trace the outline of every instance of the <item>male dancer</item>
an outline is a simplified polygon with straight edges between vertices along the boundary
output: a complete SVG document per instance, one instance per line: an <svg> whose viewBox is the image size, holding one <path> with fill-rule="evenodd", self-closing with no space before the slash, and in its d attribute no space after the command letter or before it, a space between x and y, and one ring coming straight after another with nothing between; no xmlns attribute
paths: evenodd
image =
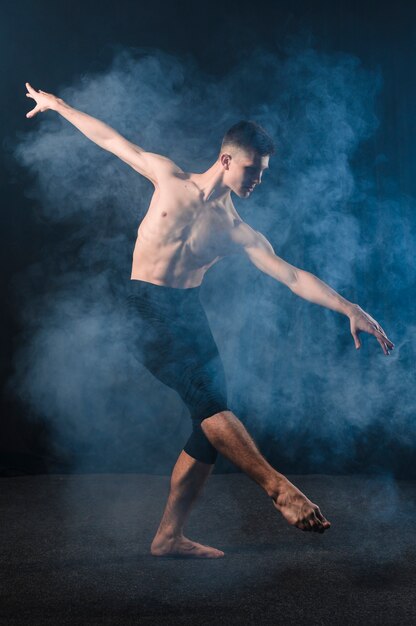
<svg viewBox="0 0 416 626"><path fill-rule="evenodd" d="M57 96L33 89L27 82L27 97L35 99L36 105L26 116L30 118L47 109L55 110L96 144L117 156L153 183L155 190L147 213L140 225L133 255L130 301L131 309L141 319L143 362L154 375L177 391L190 409L194 432L180 454L172 473L170 493L160 525L151 545L151 553L156 556L162 555L213 558L224 557L223 551L188 540L182 533L192 506L213 468L217 452L221 453L261 486L287 521L300 529L322 533L331 526L317 506L266 461L241 422L228 407L223 367L203 309L199 301L199 289L208 268L228 254L243 253L262 271L283 283L296 295L348 316L356 349L360 348L359 332L364 331L375 336L386 356L394 346L379 324L356 304L349 302L313 274L293 266L277 256L268 240L241 219L232 203L231 190L241 198L248 198L259 183L274 150L273 141L256 122L242 121L231 127L224 137L217 160L203 173L187 173L169 159L134 145L106 124L71 107Z"/></svg>

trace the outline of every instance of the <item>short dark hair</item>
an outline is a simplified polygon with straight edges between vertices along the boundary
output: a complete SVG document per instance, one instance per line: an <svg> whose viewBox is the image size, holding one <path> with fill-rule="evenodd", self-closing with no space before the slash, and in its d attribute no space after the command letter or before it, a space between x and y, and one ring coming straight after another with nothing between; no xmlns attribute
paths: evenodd
<svg viewBox="0 0 416 626"><path fill-rule="evenodd" d="M227 145L232 145L242 149L255 150L261 156L271 155L275 153L275 145L272 139L261 125L254 121L246 120L242 120L232 126L226 133L223 138L221 146L221 152Z"/></svg>

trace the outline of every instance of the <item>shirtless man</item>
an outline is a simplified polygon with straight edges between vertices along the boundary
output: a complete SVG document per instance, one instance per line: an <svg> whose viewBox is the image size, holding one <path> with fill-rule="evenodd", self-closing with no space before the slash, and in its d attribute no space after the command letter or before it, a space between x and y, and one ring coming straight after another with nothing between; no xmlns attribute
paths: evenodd
<svg viewBox="0 0 416 626"><path fill-rule="evenodd" d="M172 473L169 497L160 525L151 545L151 554L160 555L216 558L224 556L223 551L191 541L183 535L183 529L191 508L212 470L216 452L221 453L261 486L288 523L300 529L322 533L331 525L315 504L265 460L243 425L227 406L221 362L212 337L197 303L196 295L206 272L217 261L229 254L242 253L259 269L284 284L296 295L348 316L356 349L360 349L359 331L367 332L377 339L385 355L395 347L379 324L356 304L349 302L313 274L293 266L277 256L268 240L241 219L232 203L231 190L241 198L248 198L259 183L274 151L270 137L257 123L244 121L233 126L225 135L217 160L203 173L187 173L167 157L149 152L130 142L106 124L70 106L58 97L33 88L26 82L27 96L37 103L27 115L28 119L48 109L56 111L96 144L115 155L151 181L155 188L149 209L138 230L130 282L135 290L134 301L157 331L154 336L163 333L162 341L154 343L147 365L160 379L178 390L190 408L194 424L193 436L180 454ZM183 303L192 303L194 314L188 315L186 325L198 320L195 338L190 325L177 345L173 329L180 334L180 315L173 319ZM169 354L183 360L173 369L168 368ZM196 343L205 332L208 347L199 348ZM155 358L155 347L164 353L161 361ZM214 387L208 371L218 378ZM207 402L200 394L206 389ZM172 320L163 317L169 310ZM209 359L202 359L209 349ZM195 354L203 361L194 361Z"/></svg>

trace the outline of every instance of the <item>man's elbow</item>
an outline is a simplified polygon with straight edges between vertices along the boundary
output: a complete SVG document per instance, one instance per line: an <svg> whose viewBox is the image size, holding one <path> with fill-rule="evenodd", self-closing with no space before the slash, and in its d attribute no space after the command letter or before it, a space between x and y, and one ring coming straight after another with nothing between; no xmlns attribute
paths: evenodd
<svg viewBox="0 0 416 626"><path fill-rule="evenodd" d="M259 269L268 274L275 279L291 289L295 288L299 279L299 274L297 274L302 271L293 266L274 254L268 258L268 262L263 265L258 264Z"/></svg>
<svg viewBox="0 0 416 626"><path fill-rule="evenodd" d="M287 287L293 291L295 291L298 285L300 276L302 271L298 268L291 266L288 271L287 273L286 280L284 281Z"/></svg>

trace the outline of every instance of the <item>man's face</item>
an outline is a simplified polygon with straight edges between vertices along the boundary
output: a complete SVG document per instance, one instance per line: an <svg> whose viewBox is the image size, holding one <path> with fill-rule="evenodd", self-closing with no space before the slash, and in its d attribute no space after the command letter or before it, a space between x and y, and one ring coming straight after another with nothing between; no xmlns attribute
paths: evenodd
<svg viewBox="0 0 416 626"><path fill-rule="evenodd" d="M239 197L246 198L250 196L256 186L261 183L263 171L268 168L269 156L260 156L254 151L249 152L241 150L233 150L229 152L223 152L231 158L221 160L225 166L224 181L230 189L236 193Z"/></svg>

